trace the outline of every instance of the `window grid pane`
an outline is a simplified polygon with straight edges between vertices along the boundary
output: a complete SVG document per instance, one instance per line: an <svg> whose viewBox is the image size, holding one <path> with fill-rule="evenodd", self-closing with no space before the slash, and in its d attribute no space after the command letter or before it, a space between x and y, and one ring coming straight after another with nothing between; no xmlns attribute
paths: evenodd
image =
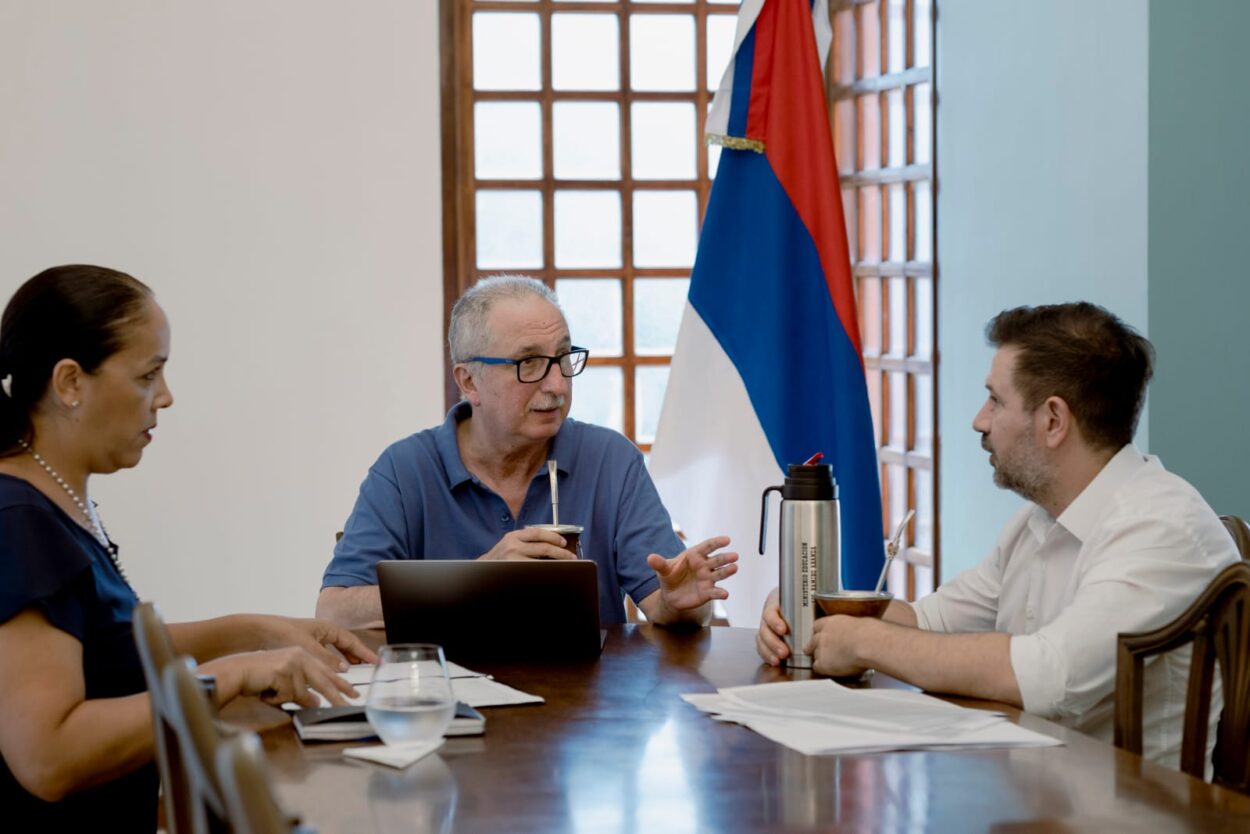
<svg viewBox="0 0 1250 834"><path fill-rule="evenodd" d="M858 0L834 5L832 49L827 69L830 77L830 107L858 300L867 385L879 455L885 537L911 508L917 511L889 577L891 591L910 600L931 592L940 578L936 472L934 234L932 75L930 66L933 6L932 0Z"/></svg>
<svg viewBox="0 0 1250 834"><path fill-rule="evenodd" d="M658 388L669 364L671 320L653 319L650 282L689 282L689 232L666 242L634 218L648 201L683 193L694 197L696 229L703 216L717 156L700 141L737 9L736 3L705 0L671 4L516 1L514 11L494 3L465 0L455 4L455 39L467 60L456 89L463 98L456 108L460 232L457 238L457 294L479 277L509 266L557 287L595 315L570 316L572 327L597 331L572 337L600 342L580 394L598 385L612 401L606 418L635 440L647 441ZM869 396L880 462L883 538L910 507L917 511L889 580L893 592L910 599L929 592L940 579L936 443L934 230L936 198L933 182L932 0L859 0L832 4L833 43L827 68L830 107L859 309ZM528 144L510 149L496 135L474 144L475 106L495 101L537 106L541 121L524 136ZM594 241L569 241L578 219L557 209L557 191L599 206L615 206L616 225ZM552 18L618 32L618 43L593 50ZM658 50L668 73L631 63ZM614 299L604 310L585 300L610 288ZM671 162L656 153L692 140ZM532 136L541 144L541 170L536 177ZM518 22L511 39L500 37L501 22ZM523 242L521 251L511 251L500 230ZM595 123L569 121L579 113L601 115ZM693 111L693 134L676 115ZM481 147L483 172L474 174L475 148ZM636 113L664 130L634 124ZM573 262L556 254L572 244ZM601 256L607 248L620 249L615 260ZM522 218L503 209L524 205ZM635 147L635 133L649 142ZM663 291L670 301L681 291Z"/></svg>
<svg viewBox="0 0 1250 834"><path fill-rule="evenodd" d="M599 372L580 388L620 392L611 419L646 451L671 355L716 160L715 151L701 142L709 106L731 52L738 3L694 0L687 4L605 3L603 7L546 0L518 0L505 20L497 2L465 0L456 4L455 35L472 71L457 87L467 98L455 113L470 149L460 186L469 198L461 201L470 271L457 276L459 291L508 264L567 295L572 340L591 343L590 370ZM540 115L524 136L510 137L487 119L509 110ZM511 254L507 242L498 240L499 228L526 242L525 252ZM502 23L523 21L523 39L511 44ZM524 203L524 221L508 219L501 207ZM500 49L510 65L492 56ZM475 130L487 133L473 146ZM524 147L509 144L523 138Z"/></svg>

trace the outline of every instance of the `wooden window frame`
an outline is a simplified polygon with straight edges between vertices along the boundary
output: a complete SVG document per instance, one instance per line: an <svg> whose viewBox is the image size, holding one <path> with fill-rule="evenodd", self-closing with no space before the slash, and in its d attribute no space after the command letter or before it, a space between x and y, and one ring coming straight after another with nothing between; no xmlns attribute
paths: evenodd
<svg viewBox="0 0 1250 834"><path fill-rule="evenodd" d="M631 103L639 101L694 102L698 137L702 137L712 93L706 80L706 17L711 13L737 12L737 7L705 3L656 3L500 2L485 0L440 0L444 311L444 334L456 299L483 273L475 262L472 106L476 101L539 100L542 108L544 177L536 181L481 181L484 187L537 189L543 193L543 268L516 270L552 285L565 276L621 278L623 356L591 358L590 365L622 367L626 436L635 437L634 373L637 367L669 364L670 357L635 355L633 343L634 278L689 276L689 269L642 269L633 266L632 202L635 190L694 190L701 228L710 189L707 145L696 142L696 179L634 181L631 177ZM929 67L913 67L914 36L905 37L905 69L863 78L863 57L856 48L854 83L842 85L833 81L833 51L828 69L827 100L832 120L837 101L878 94L882 109L878 168L864 169L858 107L853 107L856 141L854 170L839 177L843 190L880 186L881 260L873 263L854 261L852 268L862 318L864 279L878 279L882 316L881 351L864 351L865 371L882 375L877 418L884 443L878 450L884 513L882 537L890 533L891 501L891 467L901 467L909 482L904 491L908 507L916 503L915 472L932 478L932 551L915 547L915 521L905 536L899 559L904 565L904 587L898 590L911 599L917 594L916 567L931 569L934 588L941 582L938 463L940 455L937 373L937 264L936 87L932 70L936 56L937 0L932 1L929 14ZM560 270L554 267L554 197L552 104L564 99L620 102L621 180L558 181L560 188L615 190L621 194L622 268ZM542 88L539 92L480 92L472 89L471 15L473 11L540 12ZM611 92L564 92L551 89L551 13L558 12L617 13L620 25L620 90ZM629 11L651 14L681 14L695 17L696 84L693 92L662 93L629 90ZM906 253L913 253L916 234L912 190L920 182L930 183L930 261L889 261L888 187L902 183L906 201ZM904 89L906 165L889 168L888 91ZM890 279L905 278L906 350L902 356L889 353ZM917 83L929 84L929 163L914 163L914 90ZM888 56L887 2L880 0L830 0L830 19L849 9L858 15L878 13L879 56ZM916 451L915 375L931 378L931 444L928 452ZM915 283L914 278L931 280L931 344L917 356ZM886 438L895 407L886 373L906 373L905 413L906 438ZM459 399L445 343L445 400L448 408ZM860 234L859 205L846 205L849 235ZM905 0L905 20L913 21L915 0Z"/></svg>
<svg viewBox="0 0 1250 834"><path fill-rule="evenodd" d="M916 547L916 520L908 528L897 560L903 564L903 587L894 591L914 600L918 592L917 568L932 570L932 588L941 583L938 466L941 437L938 430L937 335L936 91L933 69L936 46L936 0L929 4L928 32L929 66L915 68L914 0L903 2L905 25L903 70L888 71L890 4L884 0L830 0L831 21L848 11L854 26L854 81L840 84L834 77L837 58L831 51L827 90L831 121L837 126L837 102L850 101L853 170L846 172L845 148L838 148L841 188L857 195L862 187L879 187L877 213L879 259L868 262L858 260L865 244L859 199L844 201L854 256L852 267L861 318L861 329L867 332L866 309L880 312L878 350L872 350L865 339L864 363L867 374L878 374L880 401L875 404L879 436L878 457L883 506L883 537L891 535L893 525L917 499L916 477L932 479L931 550ZM915 186L918 182L930 184L930 260L914 261L916 234ZM903 90L905 164L891 167L888 93ZM902 185L905 202L904 260L890 260L890 186ZM915 85L928 84L929 114L928 163L915 162ZM916 380L919 375L931 379L931 438L928 450L917 450ZM933 344L917 346L916 279L929 279L932 294L928 330ZM878 74L866 76L861 35L865 15L875 15ZM866 153L860 103L867 96L877 96L878 146ZM904 279L903 321L894 321L891 316L891 279ZM900 470L906 480L903 492L906 507L892 507L892 481ZM889 374L905 373L903 403L894 403ZM904 327L903 353L891 352L893 326ZM896 408L903 408L904 437L891 437ZM879 295L872 306L863 304L868 281L875 281ZM866 158L876 159L876 167L867 167ZM834 48L840 43L835 29Z"/></svg>
<svg viewBox="0 0 1250 834"><path fill-rule="evenodd" d="M588 3L529 0L496 3L490 0L440 0L440 43L454 46L441 52L441 109L442 129L444 281L444 334L448 330L453 302L481 276L502 271L476 269L474 198L477 188L524 189L543 193L543 268L506 270L532 276L554 288L558 278L613 278L622 281L622 355L607 357L590 355L589 367L621 367L623 378L623 430L632 441L637 437L635 383L636 368L670 365L671 356L637 354L634 348L634 280L641 278L690 278L691 268L645 268L633 266L633 201L635 192L671 190L694 192L697 203L697 227L701 228L711 184L708 174L709 150L702 138L713 93L707 79L707 17L737 15L737 6L698 1L691 3ZM474 180L473 175L473 105L479 101L538 101L542 108L543 178L535 180ZM476 91L472 85L471 16L478 11L540 14L541 91ZM615 15L620 22L620 89L616 91L560 91L552 89L552 13L589 12ZM564 100L617 102L620 106L620 180L556 180L553 167L553 103ZM620 268L555 268L554 197L556 189L607 190L621 194L622 264ZM629 14L692 16L695 24L695 90L673 92L631 91ZM632 104L638 102L676 102L694 104L696 119L695 177L683 180L632 179ZM451 374L449 349L444 344L446 405L449 409L460 397ZM651 444L638 443L645 453Z"/></svg>

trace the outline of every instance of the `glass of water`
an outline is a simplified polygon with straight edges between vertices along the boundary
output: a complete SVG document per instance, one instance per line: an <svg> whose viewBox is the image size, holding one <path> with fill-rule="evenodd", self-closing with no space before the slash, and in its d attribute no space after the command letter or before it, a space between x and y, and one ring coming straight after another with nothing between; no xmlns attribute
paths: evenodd
<svg viewBox="0 0 1250 834"><path fill-rule="evenodd" d="M375 669L366 699L366 713L369 723L387 746L430 742L441 738L453 719L456 702L447 673L442 647L432 644L388 644L379 649L379 663Z"/></svg>

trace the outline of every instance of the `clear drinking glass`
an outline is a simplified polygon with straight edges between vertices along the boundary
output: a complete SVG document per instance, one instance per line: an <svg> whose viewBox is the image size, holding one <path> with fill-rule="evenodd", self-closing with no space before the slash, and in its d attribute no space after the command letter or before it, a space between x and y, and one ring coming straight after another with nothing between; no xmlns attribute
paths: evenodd
<svg viewBox="0 0 1250 834"><path fill-rule="evenodd" d="M366 714L370 724L385 744L394 745L430 742L442 737L452 720L456 703L447 673L442 647L432 644L390 644L382 646L366 699Z"/></svg>

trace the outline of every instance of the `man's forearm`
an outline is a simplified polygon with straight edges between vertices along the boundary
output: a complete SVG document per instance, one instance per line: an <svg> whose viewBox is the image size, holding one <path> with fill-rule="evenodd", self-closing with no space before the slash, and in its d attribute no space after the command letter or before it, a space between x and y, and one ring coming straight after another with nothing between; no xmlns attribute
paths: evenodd
<svg viewBox="0 0 1250 834"><path fill-rule="evenodd" d="M1010 659L1010 636L1001 633L943 634L882 622L866 622L855 642L856 651L863 666L873 668L929 691L987 699L1022 707L1022 699Z"/></svg>
<svg viewBox="0 0 1250 834"><path fill-rule="evenodd" d="M383 628L379 589L376 585L365 586L341 587L332 586L324 588L319 595L316 607L316 616L350 629L371 628Z"/></svg>
<svg viewBox="0 0 1250 834"><path fill-rule="evenodd" d="M882 618L884 621L915 628L919 622L914 608L908 603L900 600L891 600Z"/></svg>

